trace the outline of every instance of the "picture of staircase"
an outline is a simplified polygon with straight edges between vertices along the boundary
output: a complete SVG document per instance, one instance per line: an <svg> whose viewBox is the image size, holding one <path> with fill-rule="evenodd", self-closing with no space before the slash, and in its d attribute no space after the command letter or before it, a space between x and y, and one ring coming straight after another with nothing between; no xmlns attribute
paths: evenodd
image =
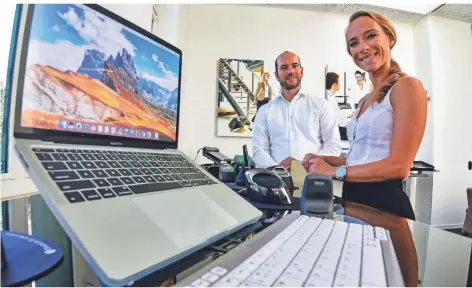
<svg viewBox="0 0 472 288"><path fill-rule="evenodd" d="M220 58L218 64L218 85L217 130L217 136L252 137L252 120L256 113L257 109L254 99L257 85L264 70L264 61L260 60L246 60L240 59Z"/></svg>

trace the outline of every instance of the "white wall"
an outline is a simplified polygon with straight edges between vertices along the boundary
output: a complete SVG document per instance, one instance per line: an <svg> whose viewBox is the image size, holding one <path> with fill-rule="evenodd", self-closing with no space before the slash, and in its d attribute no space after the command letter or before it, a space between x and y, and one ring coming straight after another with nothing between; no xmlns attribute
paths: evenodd
<svg viewBox="0 0 472 288"><path fill-rule="evenodd" d="M432 80L433 84L432 99L434 114L434 161L436 168L440 170L434 177L432 225L440 225L463 224L467 205L466 188L472 186L472 171L467 170L467 163L472 160L472 123L471 119L472 93L469 87L472 77L472 37L469 23L456 21L434 17L429 17L428 23L430 32L431 62Z"/></svg>
<svg viewBox="0 0 472 288"><path fill-rule="evenodd" d="M152 8L153 4L132 4L134 5L126 4L99 4L109 10L130 21L144 29L151 32L152 16Z"/></svg>
<svg viewBox="0 0 472 288"><path fill-rule="evenodd" d="M305 69L303 82L303 87L324 97L324 68L326 64L341 69L348 67L355 67L346 51L344 32L348 19L348 15L322 13L266 7L239 5L191 5L188 24L187 48L184 52L183 68L184 78L183 87L185 91L181 97L180 149L189 156L195 156L198 149L206 145L220 148L221 152L229 156L242 153L242 145L247 144L251 153L251 138L230 138L216 137L216 114L215 109L217 101L217 61L220 57L255 59L265 60L265 70L271 73L270 83L275 89L279 87L274 75L274 59L286 49L298 54ZM415 75L413 26L408 24L395 23L399 36L399 40L393 52L394 56L406 72ZM207 159L200 157L201 163Z"/></svg>
<svg viewBox="0 0 472 288"><path fill-rule="evenodd" d="M428 102L427 111L427 120L425 132L423 139L416 157L416 159L424 161L430 164L434 165L434 149L433 151L434 143L434 115L433 102L435 98L433 94L433 83L432 76L433 72L430 39L430 33L429 18L425 18L414 26L415 61L417 72L417 77L421 80L424 87L428 92L428 95L432 100Z"/></svg>

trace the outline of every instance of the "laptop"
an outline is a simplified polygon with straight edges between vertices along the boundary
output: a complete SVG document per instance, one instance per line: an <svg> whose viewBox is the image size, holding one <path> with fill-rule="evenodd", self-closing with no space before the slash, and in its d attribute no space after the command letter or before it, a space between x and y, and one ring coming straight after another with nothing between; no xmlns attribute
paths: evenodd
<svg viewBox="0 0 472 288"><path fill-rule="evenodd" d="M52 4L23 5L13 85L15 115L14 132L15 149L21 162L40 192L42 197L74 245L81 253L104 285L115 286L127 285L168 265L258 220L262 213L207 172L178 150L182 52L174 46L98 5Z"/></svg>

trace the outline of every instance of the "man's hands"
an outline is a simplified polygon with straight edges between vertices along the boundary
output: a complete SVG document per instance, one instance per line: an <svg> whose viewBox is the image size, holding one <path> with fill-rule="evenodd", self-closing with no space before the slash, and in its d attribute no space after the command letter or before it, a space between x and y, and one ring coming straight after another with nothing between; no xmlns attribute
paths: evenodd
<svg viewBox="0 0 472 288"><path fill-rule="evenodd" d="M291 165L291 161L295 158L289 157L285 158L280 164L283 168L288 169L286 170L290 169Z"/></svg>

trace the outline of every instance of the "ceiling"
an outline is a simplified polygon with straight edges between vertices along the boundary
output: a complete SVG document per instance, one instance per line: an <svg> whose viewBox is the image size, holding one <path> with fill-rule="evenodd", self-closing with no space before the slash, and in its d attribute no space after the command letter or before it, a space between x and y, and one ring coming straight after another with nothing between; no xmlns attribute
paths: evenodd
<svg viewBox="0 0 472 288"><path fill-rule="evenodd" d="M383 14L391 20L410 23L416 23L428 16L436 16L465 22L472 23L472 4L438 4L434 10L425 14L379 6L366 4L263 4L261 5L290 9L296 9L321 12L342 13L351 14L360 10L369 10Z"/></svg>

